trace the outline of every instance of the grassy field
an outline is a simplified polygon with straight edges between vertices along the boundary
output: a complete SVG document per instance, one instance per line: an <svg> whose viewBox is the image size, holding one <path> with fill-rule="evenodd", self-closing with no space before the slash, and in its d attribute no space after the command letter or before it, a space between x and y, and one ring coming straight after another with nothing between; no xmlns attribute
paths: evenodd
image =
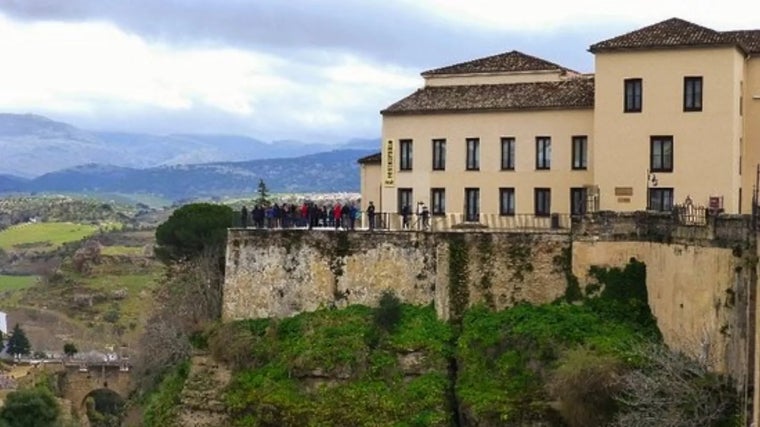
<svg viewBox="0 0 760 427"><path fill-rule="evenodd" d="M48 223L30 223L17 225L4 230L0 234L0 249L7 250L19 249L24 248L42 250L52 250L65 243L80 240L96 232L100 228L96 225L79 224L63 222L52 222Z"/></svg>
<svg viewBox="0 0 760 427"><path fill-rule="evenodd" d="M33 286L37 282L38 278L37 276L22 276L0 275L0 292L9 291L13 291L27 288Z"/></svg>
<svg viewBox="0 0 760 427"><path fill-rule="evenodd" d="M139 256L143 255L143 247L135 246L128 246L116 245L114 246L106 246L102 247L101 251L101 255L108 256Z"/></svg>

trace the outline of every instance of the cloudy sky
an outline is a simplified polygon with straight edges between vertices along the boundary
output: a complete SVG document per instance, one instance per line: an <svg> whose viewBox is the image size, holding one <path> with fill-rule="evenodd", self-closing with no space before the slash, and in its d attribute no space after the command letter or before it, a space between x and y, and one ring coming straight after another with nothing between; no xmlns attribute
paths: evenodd
<svg viewBox="0 0 760 427"><path fill-rule="evenodd" d="M378 137L380 132L379 110L422 85L420 71L515 49L585 72L593 72L593 56L585 50L592 43L675 16L719 30L760 28L760 0L579 0L518 2L501 0L0 0L0 112L41 114L88 129L160 133L186 132L242 134L265 140L291 139L338 142L356 137Z"/></svg>

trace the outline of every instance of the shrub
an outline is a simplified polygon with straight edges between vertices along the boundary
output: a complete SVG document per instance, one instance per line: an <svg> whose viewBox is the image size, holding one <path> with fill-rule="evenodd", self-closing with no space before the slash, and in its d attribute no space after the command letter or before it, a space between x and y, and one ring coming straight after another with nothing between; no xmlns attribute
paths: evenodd
<svg viewBox="0 0 760 427"><path fill-rule="evenodd" d="M566 352L560 360L557 368L547 384L550 394L559 401L559 412L566 423L571 427L591 427L607 425L616 411L617 405L613 395L621 390L621 378L622 364L612 356L600 355L582 345Z"/></svg>
<svg viewBox="0 0 760 427"><path fill-rule="evenodd" d="M374 324L376 327L389 333L394 332L397 327L402 315L402 307L400 299L391 291L387 290L382 293L379 304L374 313Z"/></svg>
<svg viewBox="0 0 760 427"><path fill-rule="evenodd" d="M15 391L10 393L6 398L4 405L0 411L0 420L4 421L8 427L46 427L55 425L59 417L60 409L51 391L43 387L36 387L31 389Z"/></svg>
<svg viewBox="0 0 760 427"><path fill-rule="evenodd" d="M223 324L213 330L208 337L208 347L214 359L224 363L235 369L242 369L254 363L253 359L252 350L256 342L256 338L252 332L241 322Z"/></svg>

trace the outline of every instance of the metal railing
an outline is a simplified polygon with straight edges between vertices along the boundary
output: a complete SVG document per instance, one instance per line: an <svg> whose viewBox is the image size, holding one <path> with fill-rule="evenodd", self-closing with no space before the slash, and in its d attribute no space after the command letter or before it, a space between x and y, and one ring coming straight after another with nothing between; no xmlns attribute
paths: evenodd
<svg viewBox="0 0 760 427"><path fill-rule="evenodd" d="M682 205L674 205L673 210L674 217L677 223L681 225L692 226L706 226L710 212L708 208L703 206L698 206L691 204L684 204Z"/></svg>
<svg viewBox="0 0 760 427"><path fill-rule="evenodd" d="M546 216L530 214L501 215L497 214L479 214L476 221L467 221L464 213L451 213L443 215L430 215L412 214L405 216L398 213L377 213L371 218L364 212L359 212L353 220L348 217L342 217L338 220L332 216L313 218L309 227L309 218L291 217L286 217L275 220L268 219L258 222L250 220L243 223L241 216L238 212L233 220L233 227L259 228L264 229L310 229L366 230L389 231L426 231L430 232L456 230L554 230L571 229L572 216L568 214L553 214Z"/></svg>

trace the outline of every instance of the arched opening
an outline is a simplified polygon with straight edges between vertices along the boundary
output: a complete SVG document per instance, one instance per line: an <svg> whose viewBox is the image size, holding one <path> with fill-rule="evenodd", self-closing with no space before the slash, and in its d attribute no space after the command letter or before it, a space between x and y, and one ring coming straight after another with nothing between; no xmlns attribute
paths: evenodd
<svg viewBox="0 0 760 427"><path fill-rule="evenodd" d="M85 396L82 404L91 427L112 427L121 425L121 421L124 415L125 399L113 390L106 388L101 388L92 391Z"/></svg>

